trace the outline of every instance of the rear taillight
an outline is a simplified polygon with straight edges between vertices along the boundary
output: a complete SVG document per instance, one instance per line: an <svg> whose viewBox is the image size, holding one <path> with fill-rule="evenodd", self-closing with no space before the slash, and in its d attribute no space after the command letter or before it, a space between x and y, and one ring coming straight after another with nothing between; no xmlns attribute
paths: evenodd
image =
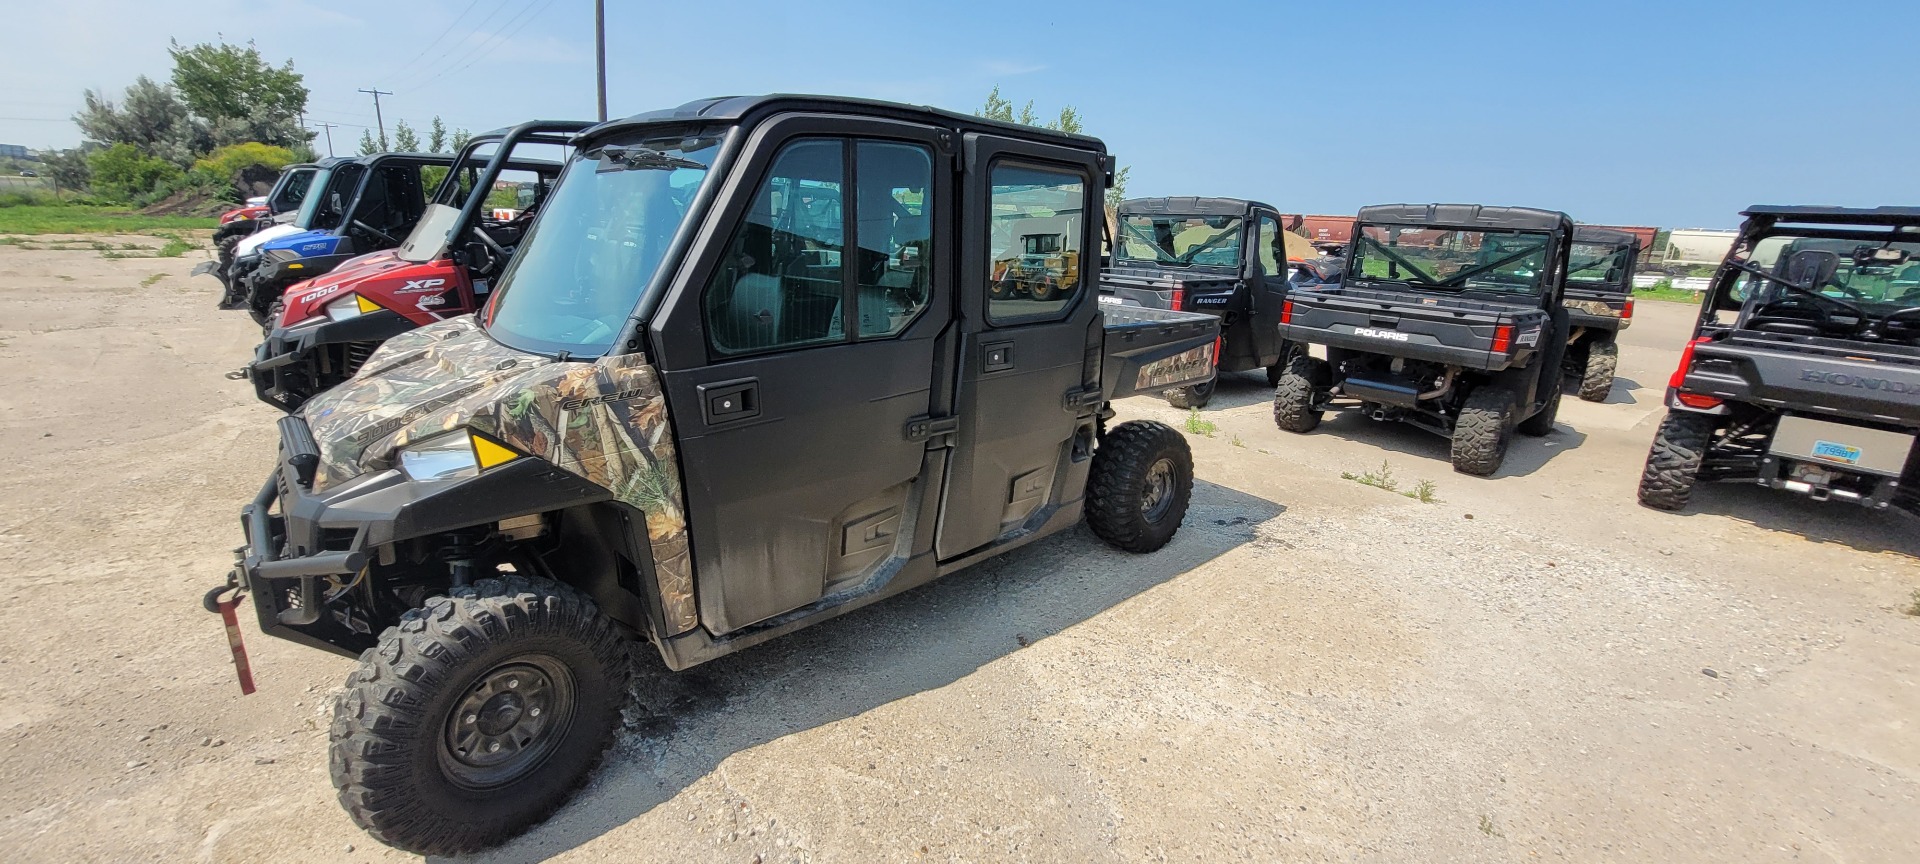
<svg viewBox="0 0 1920 864"><path fill-rule="evenodd" d="M1175 287L1172 292L1171 303L1171 309L1177 311L1183 309L1184 305L1185 292L1183 287Z"/></svg>
<svg viewBox="0 0 1920 864"><path fill-rule="evenodd" d="M1694 354L1694 350L1697 345L1711 341L1708 337L1700 337L1690 342L1684 347L1677 367L1669 381L1669 388L1679 389L1683 384L1686 374L1690 369Z"/></svg>
<svg viewBox="0 0 1920 864"><path fill-rule="evenodd" d="M1722 405L1723 400L1717 397L1694 393L1678 392L1675 398L1683 405L1690 408L1706 410L1716 408Z"/></svg>
<svg viewBox="0 0 1920 864"><path fill-rule="evenodd" d="M1634 311L1634 301L1630 296L1625 302L1621 317L1624 319L1632 319Z"/></svg>
<svg viewBox="0 0 1920 864"><path fill-rule="evenodd" d="M1513 327L1509 325L1498 325L1495 331L1491 350L1496 353L1506 353L1512 345Z"/></svg>
<svg viewBox="0 0 1920 864"><path fill-rule="evenodd" d="M1281 312L1280 323L1285 324L1289 324L1293 313L1294 303L1290 299L1284 301Z"/></svg>

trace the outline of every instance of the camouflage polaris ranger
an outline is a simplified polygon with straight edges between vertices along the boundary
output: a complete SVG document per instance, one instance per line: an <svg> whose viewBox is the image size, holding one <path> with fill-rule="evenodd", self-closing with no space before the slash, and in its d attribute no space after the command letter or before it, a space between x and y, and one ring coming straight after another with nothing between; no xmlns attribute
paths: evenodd
<svg viewBox="0 0 1920 864"><path fill-rule="evenodd" d="M1589 402L1603 402L1610 394L1618 363L1617 333L1631 326L1634 305L1631 279L1640 250L1639 237L1633 233L1589 226L1576 226L1570 253L1564 303L1570 315L1571 334L1562 362L1562 372L1576 383L1578 397Z"/></svg>
<svg viewBox="0 0 1920 864"><path fill-rule="evenodd" d="M249 591L264 632L360 659L335 707L329 769L351 818L387 844L432 855L475 850L511 837L558 808L611 744L629 677L628 640L646 640L678 671L884 598L1086 520L1107 544L1143 554L1164 546L1181 524L1192 486L1191 457L1181 433L1152 421L1105 427L1111 399L1207 380L1219 319L1195 313L1103 307L1097 300L1098 259L1056 260L1047 296L996 291L996 265L1021 252L1035 220L1072 235L1071 248L1096 248L1110 159L1097 139L886 103L788 96L710 100L600 125L575 138L576 151L483 311L392 337L352 377L281 420L279 462L242 518L246 537L222 609Z"/></svg>

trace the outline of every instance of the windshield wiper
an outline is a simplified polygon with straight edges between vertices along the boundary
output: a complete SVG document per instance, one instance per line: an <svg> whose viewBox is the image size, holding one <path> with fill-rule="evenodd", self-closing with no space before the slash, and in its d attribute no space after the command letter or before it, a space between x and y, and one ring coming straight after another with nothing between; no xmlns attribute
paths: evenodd
<svg viewBox="0 0 1920 864"><path fill-rule="evenodd" d="M1120 227L1125 231L1131 233L1150 248L1154 253L1156 262L1174 264L1182 263L1180 259L1164 251L1158 243L1150 237L1145 235L1139 228L1129 223L1122 222ZM1131 260L1140 260L1128 255Z"/></svg>
<svg viewBox="0 0 1920 864"><path fill-rule="evenodd" d="M1240 225L1236 224L1214 235L1201 243L1189 248L1185 253L1181 254L1179 259L1181 263L1192 264L1195 256L1199 253L1215 247L1219 243L1223 240L1236 235L1240 229Z"/></svg>
<svg viewBox="0 0 1920 864"><path fill-rule="evenodd" d="M635 145L616 146L603 147L600 152L601 157L615 162L627 169L674 169L678 168L705 169L709 166L691 160L674 156L646 147Z"/></svg>
<svg viewBox="0 0 1920 864"><path fill-rule="evenodd" d="M1784 287L1791 291L1822 301L1829 302L1849 311L1864 321L1869 317L1862 308L1850 302L1828 296L1820 292L1798 284L1737 259L1730 259L1725 263L1730 267Z"/></svg>

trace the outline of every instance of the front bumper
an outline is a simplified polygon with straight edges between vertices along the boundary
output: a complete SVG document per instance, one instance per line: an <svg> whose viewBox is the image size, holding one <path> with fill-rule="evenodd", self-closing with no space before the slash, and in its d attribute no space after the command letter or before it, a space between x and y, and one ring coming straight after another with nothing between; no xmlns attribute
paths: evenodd
<svg viewBox="0 0 1920 864"><path fill-rule="evenodd" d="M305 400L350 378L364 357L353 357L353 351L367 349L417 326L397 313L383 309L343 321L332 321L304 327L273 329L256 349L255 359L246 369L259 399L284 411L296 411Z"/></svg>

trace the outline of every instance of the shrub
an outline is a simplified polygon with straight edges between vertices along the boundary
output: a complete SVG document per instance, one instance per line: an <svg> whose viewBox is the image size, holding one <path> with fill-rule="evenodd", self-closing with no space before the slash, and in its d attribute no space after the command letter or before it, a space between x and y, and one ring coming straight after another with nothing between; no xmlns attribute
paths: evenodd
<svg viewBox="0 0 1920 864"><path fill-rule="evenodd" d="M218 148L195 162L192 167L193 172L227 183L243 168L258 165L278 171L299 160L291 149L254 142L247 142Z"/></svg>
<svg viewBox="0 0 1920 864"><path fill-rule="evenodd" d="M182 173L178 167L167 161L146 154L131 144L122 143L97 151L88 157L94 191L114 200L129 201L144 197L158 188L172 185L181 179Z"/></svg>

